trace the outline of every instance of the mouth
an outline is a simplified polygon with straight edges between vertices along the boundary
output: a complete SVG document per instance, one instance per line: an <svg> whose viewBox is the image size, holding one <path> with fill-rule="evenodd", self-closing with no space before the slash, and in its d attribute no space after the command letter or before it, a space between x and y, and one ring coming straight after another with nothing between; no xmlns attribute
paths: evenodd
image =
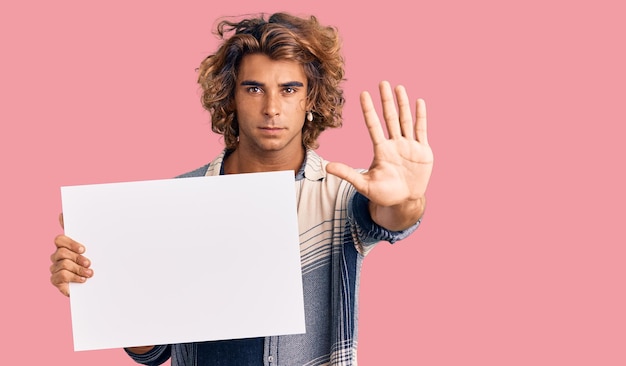
<svg viewBox="0 0 626 366"><path fill-rule="evenodd" d="M275 134L279 133L284 129L279 127L273 126L265 126L263 127L259 127L262 133L269 134Z"/></svg>

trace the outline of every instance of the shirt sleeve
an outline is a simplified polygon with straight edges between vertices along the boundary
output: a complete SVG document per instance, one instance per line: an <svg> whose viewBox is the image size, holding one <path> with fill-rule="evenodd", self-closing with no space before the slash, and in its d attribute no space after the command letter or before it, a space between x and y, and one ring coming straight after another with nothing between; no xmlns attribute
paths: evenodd
<svg viewBox="0 0 626 366"><path fill-rule="evenodd" d="M353 234L356 235L358 241L364 246L370 246L380 241L387 241L392 244L407 237L418 228L421 218L412 226L402 231L391 231L375 223L372 219L369 212L369 199L358 192L355 192L348 204L348 219L353 227Z"/></svg>
<svg viewBox="0 0 626 366"><path fill-rule="evenodd" d="M167 361L170 357L171 353L171 345L158 345L148 352L144 354L136 354L132 352L125 348L124 349L129 356L136 362L144 365L151 366L157 366L162 364Z"/></svg>

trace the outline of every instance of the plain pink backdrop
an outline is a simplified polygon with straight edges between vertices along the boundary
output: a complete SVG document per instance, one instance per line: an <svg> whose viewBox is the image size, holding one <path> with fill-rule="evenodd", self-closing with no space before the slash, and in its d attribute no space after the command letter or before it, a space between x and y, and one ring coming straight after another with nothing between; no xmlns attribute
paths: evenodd
<svg viewBox="0 0 626 366"><path fill-rule="evenodd" d="M359 359L360 366L399 365L455 366L460 365L626 365L626 329L624 189L626 102L625 10L619 1L525 1L506 5L501 1L434 1L365 3L272 1L262 6L247 0L222 2L82 1L36 1L5 2L0 7L0 137L2 224L1 310L2 365L132 365L122 350L73 352L69 301L49 284L49 262L54 236L61 232L57 222L61 185L167 178L207 163L223 146L210 131L209 115L200 108L195 67L218 43L211 33L216 17L283 10L303 15L316 14L323 23L337 25L342 36L347 69L345 127L324 133L319 151L324 157L367 168L371 157L370 142L359 111L358 93L368 89L377 97L377 83L384 79L407 86L410 98L425 98L429 114L429 138L437 159L428 192L429 206L422 226L411 238L392 246L382 242L365 261L360 298Z"/></svg>

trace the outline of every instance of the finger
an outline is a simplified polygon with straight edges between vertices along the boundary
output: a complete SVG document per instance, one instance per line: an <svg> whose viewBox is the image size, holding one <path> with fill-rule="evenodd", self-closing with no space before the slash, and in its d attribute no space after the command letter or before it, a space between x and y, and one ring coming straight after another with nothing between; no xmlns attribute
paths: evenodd
<svg viewBox="0 0 626 366"><path fill-rule="evenodd" d="M69 293L69 283L64 283L58 284L58 285L53 283L54 286L64 295L68 297L70 296ZM52 283L52 278L51 281Z"/></svg>
<svg viewBox="0 0 626 366"><path fill-rule="evenodd" d="M382 81L379 86L380 93L383 110L383 116L385 120L390 140L394 138L399 138L402 136L399 124L399 120L395 102L393 95L390 84L386 81Z"/></svg>
<svg viewBox="0 0 626 366"><path fill-rule="evenodd" d="M52 276L61 276L61 278L69 281L70 280L74 279L74 282L78 282L73 276L79 277L81 279L85 278L89 278L93 276L93 270L79 264L75 262L70 259L62 259L52 263L50 267L50 272Z"/></svg>
<svg viewBox="0 0 626 366"><path fill-rule="evenodd" d="M52 263L55 264L66 260L70 262L74 263L79 266L86 268L90 267L91 263L87 257L80 255L66 248L58 248L50 257ZM72 269L67 265L65 265L65 268Z"/></svg>
<svg viewBox="0 0 626 366"><path fill-rule="evenodd" d="M50 280L53 285L58 288L60 292L69 297L69 282L83 283L89 278L93 277L93 270L88 268L91 263L87 258L74 252L67 248L63 247L59 247L51 256L52 265L50 267L50 271L51 275Z"/></svg>
<svg viewBox="0 0 626 366"><path fill-rule="evenodd" d="M345 180L351 184L360 192L365 193L367 185L366 181L362 174L359 173L354 169L342 163L332 162L327 164L326 169L327 172L340 178Z"/></svg>
<svg viewBox="0 0 626 366"><path fill-rule="evenodd" d="M399 112L400 126L402 134L404 137L412 140L414 138L413 121L409 100L404 86L400 85L395 89Z"/></svg>
<svg viewBox="0 0 626 366"><path fill-rule="evenodd" d="M64 229L64 220L62 211L59 215L58 219L59 219L60 226Z"/></svg>
<svg viewBox="0 0 626 366"><path fill-rule="evenodd" d="M374 145L378 144L385 140L385 136L377 114L372 101L370 94L367 92L362 92L360 98L361 106L365 121L367 127L372 141Z"/></svg>
<svg viewBox="0 0 626 366"><path fill-rule="evenodd" d="M91 264L90 260L86 257L80 254L85 253L85 247L79 243L68 237L64 235L58 235L54 241L57 248L50 258L52 263L55 263L64 260L69 260L83 267L88 268Z"/></svg>
<svg viewBox="0 0 626 366"><path fill-rule="evenodd" d="M76 253L81 254L85 252L85 247L81 244L75 241L69 237L65 235L61 234L56 237L55 238L54 242L57 248L66 248Z"/></svg>
<svg viewBox="0 0 626 366"><path fill-rule="evenodd" d="M427 133L427 117L425 101L422 99L418 99L416 103L416 117L415 132L417 140L422 143L428 144Z"/></svg>
<svg viewBox="0 0 626 366"><path fill-rule="evenodd" d="M71 282L78 283L82 283L86 282L87 278L79 276L73 273L66 270L53 273L50 278L51 283L62 293L67 296L69 296L69 283Z"/></svg>

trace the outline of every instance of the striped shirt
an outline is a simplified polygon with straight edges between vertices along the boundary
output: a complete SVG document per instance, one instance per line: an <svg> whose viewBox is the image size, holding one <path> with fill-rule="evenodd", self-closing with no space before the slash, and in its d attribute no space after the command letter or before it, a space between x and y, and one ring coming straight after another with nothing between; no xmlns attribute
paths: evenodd
<svg viewBox="0 0 626 366"><path fill-rule="evenodd" d="M398 232L390 231L374 223L369 214L368 199L356 191L354 187L344 180L325 172L327 162L312 150L307 150L306 158L295 179L305 311L306 334L300 334L238 340L167 345L157 346L146 354L138 355L127 352L136 362L148 365L159 365L171 357L171 366L198 366L203 365L226 366L232 365L243 366L253 365L276 366L355 366L357 362L357 320L359 277L363 258L379 241L387 241L393 243L406 237L418 227L419 221L409 229ZM210 176L223 174L222 163L227 155L224 150L215 160L204 166L179 177Z"/></svg>

